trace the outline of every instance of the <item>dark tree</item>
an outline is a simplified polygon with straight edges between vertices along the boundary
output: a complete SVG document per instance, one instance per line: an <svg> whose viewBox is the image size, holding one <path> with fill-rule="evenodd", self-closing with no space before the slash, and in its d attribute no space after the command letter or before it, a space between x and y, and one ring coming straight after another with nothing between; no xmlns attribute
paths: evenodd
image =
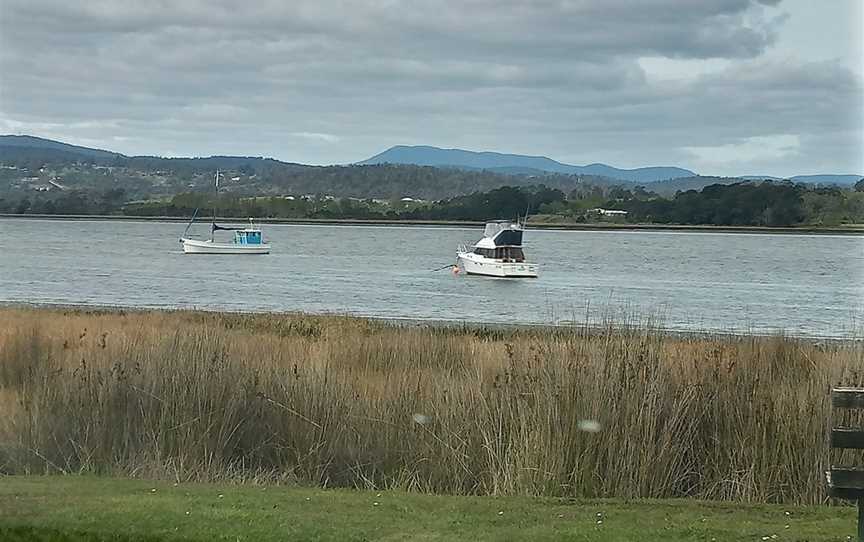
<svg viewBox="0 0 864 542"><path fill-rule="evenodd" d="M29 198L24 197L18 204L15 209L15 212L19 214L24 214L29 212L31 208L31 203Z"/></svg>

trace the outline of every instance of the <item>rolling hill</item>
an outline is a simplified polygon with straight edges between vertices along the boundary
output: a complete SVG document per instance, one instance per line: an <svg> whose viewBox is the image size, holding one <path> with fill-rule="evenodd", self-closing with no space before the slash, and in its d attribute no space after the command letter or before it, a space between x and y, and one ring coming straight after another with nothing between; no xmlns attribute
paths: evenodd
<svg viewBox="0 0 864 542"><path fill-rule="evenodd" d="M39 189L48 190L62 186L59 190L93 192L122 189L129 200L139 200L169 197L179 193L212 190L214 171L218 169L226 174L220 188L225 192L243 196L294 195L325 195L337 197L398 199L405 197L434 200L487 191L504 186L534 186L542 184L568 192L583 183L608 185L610 180L600 177L564 175L537 170L516 175L480 169L432 167L406 164L316 166L290 163L263 157L217 156L195 158L131 156L27 136L0 136L0 197L21 198Z"/></svg>
<svg viewBox="0 0 864 542"><path fill-rule="evenodd" d="M110 160L124 155L114 152L74 145L48 139L26 135L0 135L0 152L4 151L8 152L13 149L21 150L26 149L35 149L57 151L64 154L81 156L103 160Z"/></svg>
<svg viewBox="0 0 864 542"><path fill-rule="evenodd" d="M744 182L745 179L734 177L702 176L693 176L659 181L646 185L646 188L659 195L667 198L675 195L676 192L685 192L691 190L701 191L705 187L716 184L729 185ZM752 182L758 182L754 178Z"/></svg>
<svg viewBox="0 0 864 542"><path fill-rule="evenodd" d="M365 165L386 163L397 164L409 164L442 167L451 167L489 170L509 174L515 173L522 174L527 170L570 175L586 175L597 176L637 183L646 183L675 178L696 176L694 172L682 168L672 167L648 167L633 169L621 169L598 163L582 166L565 164L543 156L530 156L492 152L477 152L458 149L446 149L430 146L408 146L398 145L370 158L357 163Z"/></svg>
<svg viewBox="0 0 864 542"><path fill-rule="evenodd" d="M318 166L284 162L271 158L243 156L178 157L130 156L106 150L90 148L27 135L0 135L0 164L20 166L19 172L39 170L43 165L57 171L75 164L82 171L64 174L62 183L82 188L119 186L137 196L161 196L183 190L199 190L210 184L215 169L240 173L242 178L233 188L228 182L224 188L248 194L312 193L356 197L399 197L406 196L435 199L457 196L507 185L520 186L544 185L568 192L581 184L600 186L618 185L629 188L641 185L663 196L672 196L676 191L699 190L711 184L730 184L747 180L783 180L772 176L727 177L700 176L688 170L675 167L649 167L626 170L602 164L579 166L565 164L546 157L446 149L427 146L397 146L366 160L350 165ZM803 175L790 178L794 182L850 186L862 178L858 175ZM86 168L103 167L99 175ZM0 192L11 190L11 186L0 186Z"/></svg>

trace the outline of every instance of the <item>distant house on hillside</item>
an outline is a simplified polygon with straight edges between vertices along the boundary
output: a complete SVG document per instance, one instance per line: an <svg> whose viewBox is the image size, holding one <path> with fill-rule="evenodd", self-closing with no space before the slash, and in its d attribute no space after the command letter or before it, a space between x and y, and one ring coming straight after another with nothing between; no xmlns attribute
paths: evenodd
<svg viewBox="0 0 864 542"><path fill-rule="evenodd" d="M613 210L600 208L590 209L589 213L590 212L598 214L602 216L615 217L622 217L627 216L628 212L624 210Z"/></svg>

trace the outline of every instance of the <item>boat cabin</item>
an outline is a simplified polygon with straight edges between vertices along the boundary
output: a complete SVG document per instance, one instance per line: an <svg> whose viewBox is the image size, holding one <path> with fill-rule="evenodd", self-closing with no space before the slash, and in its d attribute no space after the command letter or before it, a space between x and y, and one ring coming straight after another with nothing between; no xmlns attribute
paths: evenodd
<svg viewBox="0 0 864 542"><path fill-rule="evenodd" d="M488 248L475 247L473 253L489 258L497 259L506 262L515 262L520 263L525 261L525 257L522 248L508 246L504 247Z"/></svg>
<svg viewBox="0 0 864 542"><path fill-rule="evenodd" d="M258 245L262 244L262 235L260 230L252 229L246 229L244 230L235 231L235 238L234 242L237 244L246 245Z"/></svg>
<svg viewBox="0 0 864 542"><path fill-rule="evenodd" d="M484 234L484 238L490 240L496 246L522 246L522 240L523 228L518 222L514 222L507 220L500 220L498 221L488 222L485 227Z"/></svg>
<svg viewBox="0 0 864 542"><path fill-rule="evenodd" d="M521 246L523 229L519 223L501 220L487 223L485 229L483 238L473 246L473 253L488 258L506 262L522 263L526 260Z"/></svg>

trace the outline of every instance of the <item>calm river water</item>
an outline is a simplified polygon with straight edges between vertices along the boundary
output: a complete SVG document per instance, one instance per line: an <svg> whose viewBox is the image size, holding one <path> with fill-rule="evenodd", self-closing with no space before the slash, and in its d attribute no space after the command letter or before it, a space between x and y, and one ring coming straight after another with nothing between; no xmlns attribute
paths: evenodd
<svg viewBox="0 0 864 542"><path fill-rule="evenodd" d="M265 256L183 255L178 240L183 223L0 219L0 302L47 303L329 313L347 313L377 317L501 323L557 324L606 317L659 317L667 328L690 330L777 332L811 336L861 336L864 325L864 236L656 232L597 232L530 230L525 234L526 254L541 265L540 279L512 280L456 276L447 271L431 271L454 261L456 244L479 239L483 228L292 225L264 225L265 235L273 243L273 253Z"/></svg>

